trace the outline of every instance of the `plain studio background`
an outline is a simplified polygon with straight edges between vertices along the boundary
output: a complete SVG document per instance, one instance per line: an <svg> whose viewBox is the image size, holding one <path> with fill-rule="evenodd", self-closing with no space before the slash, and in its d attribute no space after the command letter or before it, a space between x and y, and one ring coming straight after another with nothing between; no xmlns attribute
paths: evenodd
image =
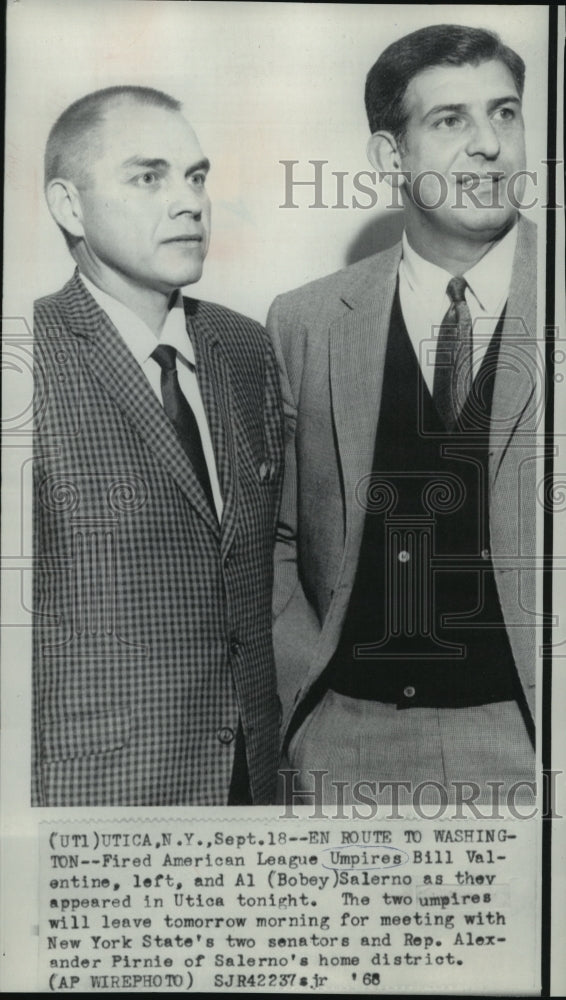
<svg viewBox="0 0 566 1000"><path fill-rule="evenodd" d="M263 321L274 295L341 267L395 241L400 231L400 214L384 208L391 193L386 183L375 187L366 175L360 180L378 193L376 208L331 208L337 201L335 171L343 173L344 204L351 206L354 174L371 170L365 151L369 133L362 99L366 73L384 47L401 35L430 23L455 22L493 28L524 57L527 67L525 114L529 170L539 169L545 154L547 13L532 6L304 4L300 3L174 3L139 0L25 0L9 5L7 199L8 248L6 286L10 300L23 292L30 298L56 291L70 275L73 264L43 200L42 157L48 130L66 105L91 90L121 83L153 85L180 99L212 164L209 186L213 209L211 246L203 278L191 293L231 306ZM285 169L279 160L296 160L295 179L313 180L312 160L325 160L323 199L328 208L309 208L314 199L313 187L294 188L295 209L279 207L285 202ZM357 193L358 201L367 206L370 197Z"/></svg>

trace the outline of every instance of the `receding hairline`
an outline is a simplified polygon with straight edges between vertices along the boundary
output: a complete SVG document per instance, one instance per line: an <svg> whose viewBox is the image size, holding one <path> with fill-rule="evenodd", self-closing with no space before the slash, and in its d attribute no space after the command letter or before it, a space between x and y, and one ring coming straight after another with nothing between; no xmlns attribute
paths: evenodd
<svg viewBox="0 0 566 1000"><path fill-rule="evenodd" d="M182 114L182 103L164 92L147 87L125 85L106 88L88 94L69 105L61 114L50 131L46 146L44 164L44 187L59 178L76 182L84 177L87 167L86 161L96 148L101 146L101 128L111 111L129 103L141 107L153 107L175 114Z"/></svg>

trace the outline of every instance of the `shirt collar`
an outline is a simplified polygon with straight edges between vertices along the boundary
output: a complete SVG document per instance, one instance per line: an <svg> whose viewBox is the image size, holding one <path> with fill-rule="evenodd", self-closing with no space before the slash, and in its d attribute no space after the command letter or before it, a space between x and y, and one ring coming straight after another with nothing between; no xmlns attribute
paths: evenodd
<svg viewBox="0 0 566 1000"><path fill-rule="evenodd" d="M488 251L464 276L483 311L491 315L497 315L508 297L511 282L512 270L518 232L517 224Z"/></svg>
<svg viewBox="0 0 566 1000"><path fill-rule="evenodd" d="M403 270L403 275L411 291L419 298L423 298L428 304L433 315L441 315L445 304L446 288L451 276L447 271L422 257L409 244L405 231L402 240L402 257L401 266Z"/></svg>
<svg viewBox="0 0 566 1000"><path fill-rule="evenodd" d="M464 273L467 283L481 310L489 315L497 315L507 298L511 281L512 270L518 229L517 224L487 252L474 266ZM402 241L403 249L402 263L405 278L412 291L418 295L425 295L433 310L440 313L445 305L446 287L452 275L444 269L426 260L411 247L404 232Z"/></svg>
<svg viewBox="0 0 566 1000"><path fill-rule="evenodd" d="M97 287L81 272L80 277L85 286L97 303L108 316L126 343L131 352L141 366L145 363L155 349L157 343L173 346L190 365L195 365L194 349L186 328L185 315L181 292L177 292L168 313L166 320L159 337L128 307Z"/></svg>

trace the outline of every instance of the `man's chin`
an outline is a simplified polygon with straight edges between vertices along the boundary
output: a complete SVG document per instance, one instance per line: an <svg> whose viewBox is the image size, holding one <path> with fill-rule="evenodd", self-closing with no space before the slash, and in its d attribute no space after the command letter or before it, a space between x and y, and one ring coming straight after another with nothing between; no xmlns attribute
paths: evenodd
<svg viewBox="0 0 566 1000"><path fill-rule="evenodd" d="M202 276L203 269L201 268L197 271L192 271L189 275L185 276L183 280L180 281L178 287L183 287L198 282Z"/></svg>
<svg viewBox="0 0 566 1000"><path fill-rule="evenodd" d="M193 264L191 267L181 268L167 275L167 284L170 289L180 288L198 282L202 276L203 266L202 262L199 264Z"/></svg>
<svg viewBox="0 0 566 1000"><path fill-rule="evenodd" d="M475 207L468 210L463 210L459 218L459 230L463 236L480 240L493 239L509 231L518 219L518 213L516 209L508 210L481 209Z"/></svg>

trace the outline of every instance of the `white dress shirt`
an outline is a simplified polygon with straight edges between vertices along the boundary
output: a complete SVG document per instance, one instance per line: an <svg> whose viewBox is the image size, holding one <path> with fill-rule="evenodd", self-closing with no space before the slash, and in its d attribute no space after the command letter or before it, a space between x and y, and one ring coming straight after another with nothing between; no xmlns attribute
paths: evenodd
<svg viewBox="0 0 566 1000"><path fill-rule="evenodd" d="M223 503L210 432L197 379L194 350L187 330L181 292L177 293L159 337L134 313L126 306L98 288L81 273L81 279L93 298L108 316L146 376L159 401L163 405L161 390L161 365L150 356L158 344L168 344L177 350L177 371L180 388L194 413L199 429L218 520L222 519Z"/></svg>
<svg viewBox="0 0 566 1000"><path fill-rule="evenodd" d="M453 275L442 268L422 258L410 245L405 233L403 239L403 253L399 269L399 297L404 320L427 386L432 394L438 333L450 304L446 289ZM467 280L466 298L473 324L473 372L477 373L508 297L517 237L517 225L488 251L481 260L462 275Z"/></svg>

